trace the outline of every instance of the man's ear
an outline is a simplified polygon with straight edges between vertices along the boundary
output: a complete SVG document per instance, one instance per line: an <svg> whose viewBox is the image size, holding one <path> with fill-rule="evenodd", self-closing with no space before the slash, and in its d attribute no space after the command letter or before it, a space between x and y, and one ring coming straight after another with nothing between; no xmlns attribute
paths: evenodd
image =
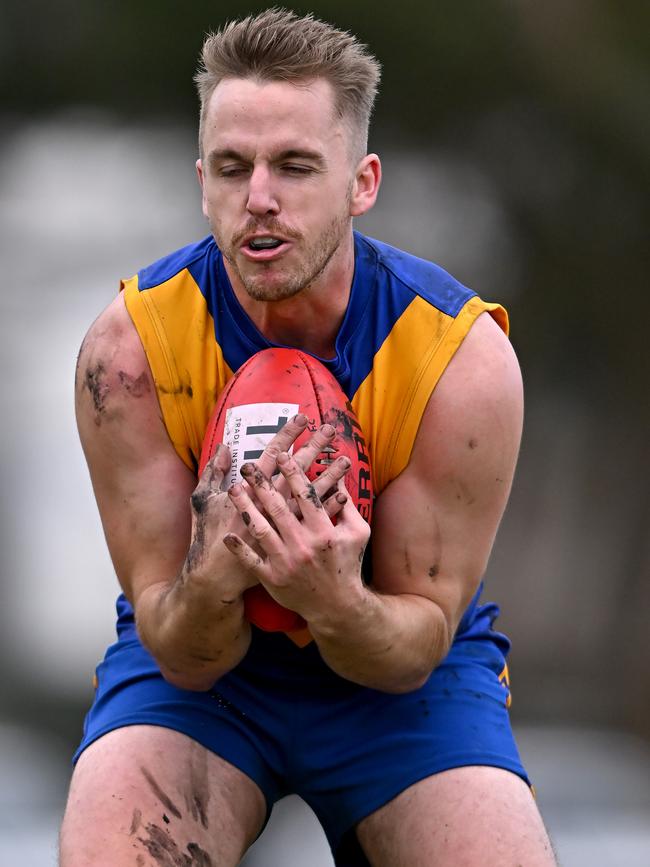
<svg viewBox="0 0 650 867"><path fill-rule="evenodd" d="M350 215L354 217L363 215L373 207L376 201L382 176L381 163L379 157L375 154L368 154L359 163L356 170L350 203Z"/></svg>
<svg viewBox="0 0 650 867"><path fill-rule="evenodd" d="M209 216L208 215L207 210L207 205L205 195L204 176L203 172L202 161L200 157L196 162L196 170L198 181L202 191L202 210L205 217Z"/></svg>

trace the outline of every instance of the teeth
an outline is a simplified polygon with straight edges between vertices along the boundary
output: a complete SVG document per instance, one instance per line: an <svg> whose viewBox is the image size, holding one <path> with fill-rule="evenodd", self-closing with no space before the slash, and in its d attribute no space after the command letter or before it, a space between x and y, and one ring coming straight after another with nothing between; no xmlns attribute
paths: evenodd
<svg viewBox="0 0 650 867"><path fill-rule="evenodd" d="M257 250L268 249L272 249L278 247L282 243L280 240L270 237L258 237L250 241L250 247Z"/></svg>

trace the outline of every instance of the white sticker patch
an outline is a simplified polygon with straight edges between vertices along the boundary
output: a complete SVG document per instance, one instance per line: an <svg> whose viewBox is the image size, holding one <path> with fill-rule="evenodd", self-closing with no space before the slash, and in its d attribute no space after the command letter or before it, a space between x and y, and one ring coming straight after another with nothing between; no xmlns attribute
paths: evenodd
<svg viewBox="0 0 650 867"><path fill-rule="evenodd" d="M229 447L232 457L232 465L222 484L222 490L226 490L233 484L241 481L240 469L245 462L257 460L271 440L288 421L299 412L299 405L287 403L256 403L232 407L226 410L223 441Z"/></svg>

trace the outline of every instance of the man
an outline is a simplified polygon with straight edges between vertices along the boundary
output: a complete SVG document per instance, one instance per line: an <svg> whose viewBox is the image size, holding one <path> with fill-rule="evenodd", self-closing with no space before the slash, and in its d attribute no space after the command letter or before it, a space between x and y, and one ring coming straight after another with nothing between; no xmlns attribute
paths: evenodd
<svg viewBox="0 0 650 867"><path fill-rule="evenodd" d="M379 78L378 64L354 38L308 16L274 10L229 25L206 41L198 81L201 104L199 179L212 236L141 271L92 326L80 353L76 392L79 428L111 554L125 594L118 602L118 640L97 670L97 695L85 727L61 835L63 867L90 865L235 865L263 828L274 801L291 791L301 795L318 814L339 865L551 865L555 861L509 729L506 638L493 630L496 607L479 603L480 582L511 485L521 432L522 386L502 307L485 303L435 266L353 233L352 220L374 206L381 177L380 160L366 151L368 122ZM295 346L323 360L349 395L368 440L378 495L373 518L371 583L362 580L361 560L370 532L339 484L346 460L335 460L316 490L327 509L305 500L307 467L333 435L325 425L295 457L287 453L307 421L298 415L275 437L259 461L257 479L220 492L231 455L220 447L197 483L196 466L210 410L232 372L254 353L271 345ZM244 620L242 592L260 581L276 600L305 618L314 641L301 649L284 634L261 632Z"/></svg>

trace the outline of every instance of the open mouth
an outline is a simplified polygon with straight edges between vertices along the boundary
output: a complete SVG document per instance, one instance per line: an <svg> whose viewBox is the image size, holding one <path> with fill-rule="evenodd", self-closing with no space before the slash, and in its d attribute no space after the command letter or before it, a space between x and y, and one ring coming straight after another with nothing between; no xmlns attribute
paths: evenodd
<svg viewBox="0 0 650 867"><path fill-rule="evenodd" d="M281 238L275 237L271 235L257 235L244 240L241 249L244 254L249 260L259 262L269 262L283 255L290 246L290 243Z"/></svg>
<svg viewBox="0 0 650 867"><path fill-rule="evenodd" d="M279 239L269 236L267 237L257 237L250 240L248 245L253 251L270 250L277 249L283 242Z"/></svg>

